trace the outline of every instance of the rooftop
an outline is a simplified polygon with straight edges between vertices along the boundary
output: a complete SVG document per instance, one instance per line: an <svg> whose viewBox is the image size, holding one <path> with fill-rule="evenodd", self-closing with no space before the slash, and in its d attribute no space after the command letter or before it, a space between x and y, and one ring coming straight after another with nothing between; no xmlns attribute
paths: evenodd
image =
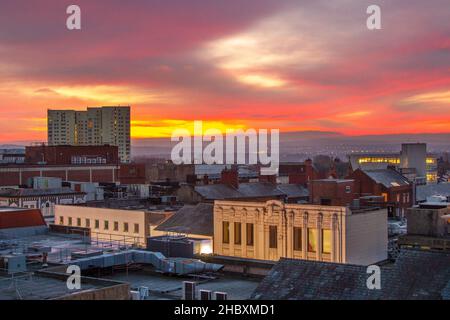
<svg viewBox="0 0 450 320"><path fill-rule="evenodd" d="M195 191L199 193L204 198L207 200L242 199L247 198L270 197L281 197L285 196L292 197L298 197L307 196L307 189L299 185L276 184L255 182L256 183L240 183L237 188L224 184L216 184L199 186L195 186Z"/></svg>
<svg viewBox="0 0 450 320"><path fill-rule="evenodd" d="M352 265L303 260L287 259L282 259L275 265L267 276L261 283L252 295L252 299L282 299L308 300L313 299L405 299L443 299L447 293L450 281L450 253L437 251L424 251L403 249L393 265L381 266L381 290L368 290L366 283L368 276L366 266Z"/></svg>
<svg viewBox="0 0 450 320"><path fill-rule="evenodd" d="M196 205L186 205L169 218L159 225L156 230L160 231L184 233L198 235L213 236L214 232L213 215L214 205L211 203L200 203Z"/></svg>
<svg viewBox="0 0 450 320"><path fill-rule="evenodd" d="M36 189L26 188L12 189L8 189L0 190L0 197L23 197L42 196L55 195L78 194L85 194L84 192L80 192L74 191L66 186L61 188Z"/></svg>
<svg viewBox="0 0 450 320"><path fill-rule="evenodd" d="M396 171L391 169L376 169L374 170L362 170L364 173L377 183L381 184L387 188L403 186L406 186L410 184L407 178L402 175Z"/></svg>
<svg viewBox="0 0 450 320"><path fill-rule="evenodd" d="M425 201L428 197L435 196L439 196L450 197L450 183L440 183L438 184L437 184L418 185L416 189L416 200L419 201Z"/></svg>

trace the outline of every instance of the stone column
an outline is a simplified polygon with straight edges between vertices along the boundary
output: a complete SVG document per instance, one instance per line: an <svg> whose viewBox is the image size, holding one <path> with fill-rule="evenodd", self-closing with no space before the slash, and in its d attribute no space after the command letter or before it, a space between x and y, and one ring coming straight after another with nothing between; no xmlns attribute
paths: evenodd
<svg viewBox="0 0 450 320"><path fill-rule="evenodd" d="M302 234L302 251L303 259L308 259L308 218L308 214L306 211L303 215Z"/></svg>
<svg viewBox="0 0 450 320"><path fill-rule="evenodd" d="M331 221L331 262L337 262L336 259L337 256L336 253L337 248L336 243L336 214L333 214Z"/></svg>
<svg viewBox="0 0 450 320"><path fill-rule="evenodd" d="M317 217L316 226L317 231L316 236L317 248L316 253L316 257L317 261L321 261L322 259L322 245L323 247L321 232L322 234L322 220L323 218L322 213L319 213Z"/></svg>

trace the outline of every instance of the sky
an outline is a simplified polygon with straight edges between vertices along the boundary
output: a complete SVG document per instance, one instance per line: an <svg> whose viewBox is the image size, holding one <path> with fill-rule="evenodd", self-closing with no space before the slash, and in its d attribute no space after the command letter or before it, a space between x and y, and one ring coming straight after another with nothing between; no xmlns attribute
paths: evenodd
<svg viewBox="0 0 450 320"><path fill-rule="evenodd" d="M337 132L347 135L450 132L450 4L448 0L363 0L359 1L299 0L135 0L131 1L109 0L0 0L0 142L25 141L46 141L46 109L78 109L106 105L132 105L132 138L169 137L174 129L190 126L193 120L203 120L205 128L275 128L284 131L316 131ZM66 7L75 3L81 7L81 30L69 31L66 27ZM371 3L381 6L381 30L368 30L366 26L367 8Z"/></svg>

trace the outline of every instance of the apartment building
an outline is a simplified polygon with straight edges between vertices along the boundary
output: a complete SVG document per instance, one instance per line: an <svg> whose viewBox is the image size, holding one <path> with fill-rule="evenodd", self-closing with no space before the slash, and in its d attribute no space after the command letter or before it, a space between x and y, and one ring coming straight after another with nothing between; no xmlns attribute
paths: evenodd
<svg viewBox="0 0 450 320"><path fill-rule="evenodd" d="M264 202L222 201L214 201L214 254L223 256L276 261L282 257L289 258L363 265L367 265L382 261L387 259L387 213L385 209L353 210L343 206L330 206L295 204L288 204L275 200Z"/></svg>
<svg viewBox="0 0 450 320"><path fill-rule="evenodd" d="M109 107L89 108L85 111L65 110L48 110L48 145L69 145L92 146L109 145L118 147L119 156L121 163L126 163L130 162L130 107L107 106Z"/></svg>

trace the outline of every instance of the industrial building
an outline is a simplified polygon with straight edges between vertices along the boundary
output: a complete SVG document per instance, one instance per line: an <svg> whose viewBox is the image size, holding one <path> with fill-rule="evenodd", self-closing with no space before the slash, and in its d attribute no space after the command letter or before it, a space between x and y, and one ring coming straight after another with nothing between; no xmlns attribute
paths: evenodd
<svg viewBox="0 0 450 320"><path fill-rule="evenodd" d="M354 171L358 169L368 170L381 169L387 169L389 166L397 168L402 174L418 184L429 183L433 183L437 182L437 160L435 155L427 153L427 147L425 143L405 143L401 145L401 151L398 153L355 153L348 156L350 164L350 170Z"/></svg>

